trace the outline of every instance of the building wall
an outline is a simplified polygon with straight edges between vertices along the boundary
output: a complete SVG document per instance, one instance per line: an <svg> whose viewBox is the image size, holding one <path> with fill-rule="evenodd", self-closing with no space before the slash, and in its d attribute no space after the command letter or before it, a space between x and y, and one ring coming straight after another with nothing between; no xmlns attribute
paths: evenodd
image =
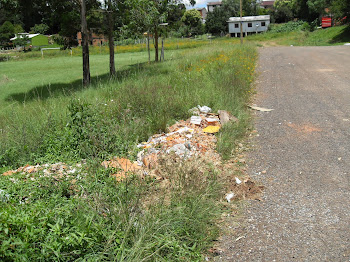
<svg viewBox="0 0 350 262"><path fill-rule="evenodd" d="M267 31L270 21L268 20L259 20L255 21L246 21L242 22L242 29L243 33L250 33L263 32ZM229 33L240 33L240 22L238 21L236 22L229 22ZM250 22L252 26L250 28L248 25ZM265 23L265 26L262 25L262 23ZM238 27L235 26L235 24L238 24Z"/></svg>
<svg viewBox="0 0 350 262"><path fill-rule="evenodd" d="M88 36L89 45L98 46L105 44L103 43L108 43L108 41L107 37L101 34L97 34L93 33L90 32ZM78 32L77 34L77 38L79 46L81 46L82 42L82 37L81 32Z"/></svg>
<svg viewBox="0 0 350 262"><path fill-rule="evenodd" d="M222 5L220 4L216 5L210 5L206 6L208 7L208 12L213 12L216 7L220 7Z"/></svg>
<svg viewBox="0 0 350 262"><path fill-rule="evenodd" d="M204 7L203 9L198 9L199 13L200 12L202 19L206 19L207 17L207 11Z"/></svg>

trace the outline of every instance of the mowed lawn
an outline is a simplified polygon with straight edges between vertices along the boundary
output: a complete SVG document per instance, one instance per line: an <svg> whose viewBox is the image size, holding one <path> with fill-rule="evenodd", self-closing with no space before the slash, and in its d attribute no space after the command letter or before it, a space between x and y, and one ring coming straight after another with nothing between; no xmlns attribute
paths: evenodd
<svg viewBox="0 0 350 262"><path fill-rule="evenodd" d="M15 61L4 62L0 63L0 101L1 107L11 104L16 101L20 102L29 101L38 98L47 98L56 94L61 94L65 92L77 91L82 88L82 57L76 57L59 57L35 60ZM107 80L109 71L109 55L90 55L90 66L92 82L96 84L101 80ZM116 54L115 61L117 71L128 70L138 66L141 63L147 62L148 58L147 52L137 52L133 53ZM175 51L171 51L166 54L170 55Z"/></svg>

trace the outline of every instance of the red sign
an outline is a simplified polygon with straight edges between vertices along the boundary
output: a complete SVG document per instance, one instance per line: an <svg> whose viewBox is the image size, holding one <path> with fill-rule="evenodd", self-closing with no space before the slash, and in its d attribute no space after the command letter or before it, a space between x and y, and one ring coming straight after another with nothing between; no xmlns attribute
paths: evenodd
<svg viewBox="0 0 350 262"><path fill-rule="evenodd" d="M322 17L322 28L332 27L330 26L332 26L332 18L326 17Z"/></svg>

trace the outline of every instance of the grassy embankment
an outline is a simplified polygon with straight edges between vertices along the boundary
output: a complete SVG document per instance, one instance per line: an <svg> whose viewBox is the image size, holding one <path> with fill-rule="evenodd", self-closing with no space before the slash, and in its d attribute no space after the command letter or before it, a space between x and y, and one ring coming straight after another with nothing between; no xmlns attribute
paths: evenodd
<svg viewBox="0 0 350 262"><path fill-rule="evenodd" d="M136 59L130 62L130 54L119 55L116 62L120 65L124 56L125 64L120 69L116 78L111 80L103 76L108 71L108 56L91 57L93 75L100 75L88 89L81 89L79 58L55 58L39 61L28 61L8 62L1 64L1 75L7 74L1 84L1 104L0 121L0 167L15 168L21 165L62 161L73 163L82 159L88 159L88 169L77 175L73 180L42 177L32 180L21 175L0 177L1 198L0 205L0 259L11 260L79 260L178 261L199 261L218 233L214 222L219 212L218 199L221 193L221 186L215 170L209 167L201 171L194 163L174 164L164 171L169 179L169 186L165 191L153 180L143 180L133 177L118 183L110 174L111 170L101 169L100 161L111 156L135 157L137 151L135 144L166 128L177 120L189 117L188 109L200 104L211 106L214 110L225 109L232 112L240 121L227 126L220 132L218 148L225 157L229 157L237 139L245 134L249 125L246 107L250 97L257 51L251 46L241 47L222 43L190 50L180 50L164 63L155 64L139 63L147 59L147 53L132 54ZM158 196L151 201L146 201L153 194Z"/></svg>
<svg viewBox="0 0 350 262"><path fill-rule="evenodd" d="M350 26L340 26L324 29L318 29L312 32L311 32L306 29L301 22L299 25L296 23L297 27L292 25L296 22L291 22L288 24L275 25L272 30L262 34L248 36L246 40L259 46L273 46L284 45L291 46L289 45L298 46L320 46L341 45L350 42Z"/></svg>

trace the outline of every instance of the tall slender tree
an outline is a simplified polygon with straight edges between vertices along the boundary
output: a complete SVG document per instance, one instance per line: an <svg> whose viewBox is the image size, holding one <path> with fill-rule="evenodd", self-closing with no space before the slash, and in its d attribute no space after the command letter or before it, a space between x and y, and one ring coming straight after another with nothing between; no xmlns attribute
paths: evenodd
<svg viewBox="0 0 350 262"><path fill-rule="evenodd" d="M110 56L109 60L110 76L114 76L116 74L115 63L114 41L114 37L113 36L114 32L114 28L113 9L112 2L113 1L109 0L107 2L107 11L108 27L108 31L109 51L109 56Z"/></svg>
<svg viewBox="0 0 350 262"><path fill-rule="evenodd" d="M89 55L89 50L88 33L86 17L86 5L85 0L78 0L80 1L81 9L81 25L82 45L83 66L83 84L84 86L88 86L90 84L91 80L90 76Z"/></svg>

